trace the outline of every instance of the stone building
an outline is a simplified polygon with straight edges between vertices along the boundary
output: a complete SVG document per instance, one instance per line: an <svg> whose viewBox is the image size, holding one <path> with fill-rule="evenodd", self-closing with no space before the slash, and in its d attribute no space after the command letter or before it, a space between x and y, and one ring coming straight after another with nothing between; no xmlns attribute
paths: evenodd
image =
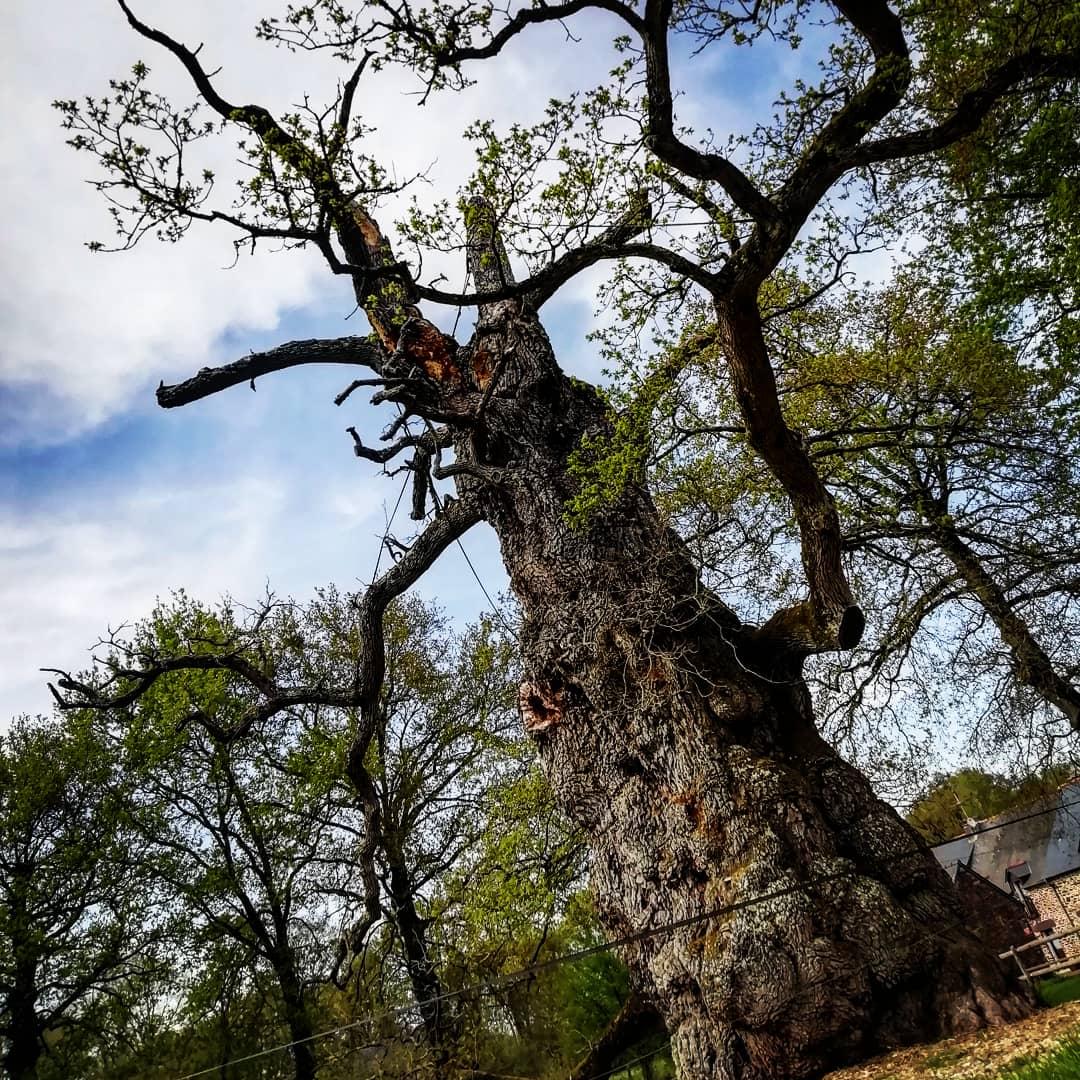
<svg viewBox="0 0 1080 1080"><path fill-rule="evenodd" d="M1025 909L1027 927L1012 944L1021 944L1035 935L1059 933L1074 926L1080 927L1080 778L1062 786L1057 793L1029 806L969 824L966 833L933 848L935 854L973 905L974 921L991 926L994 940L999 941L1009 921L1002 922L1004 909L997 897L982 886L972 886L973 874L1015 900ZM1080 959L1080 933L1055 943L1047 959Z"/></svg>
<svg viewBox="0 0 1080 1080"><path fill-rule="evenodd" d="M1031 940L1034 935L1028 910L1023 902L964 865L954 862L948 870L956 885L965 909L970 914L973 927L979 935L997 954Z"/></svg>

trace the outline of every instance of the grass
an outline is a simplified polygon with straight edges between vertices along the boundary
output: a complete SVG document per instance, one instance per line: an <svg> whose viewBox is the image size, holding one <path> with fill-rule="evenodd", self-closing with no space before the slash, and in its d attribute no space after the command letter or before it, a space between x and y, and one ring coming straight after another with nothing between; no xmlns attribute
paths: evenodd
<svg viewBox="0 0 1080 1080"><path fill-rule="evenodd" d="M1080 1080L1080 1036L1073 1035L1069 1037L1048 1053L1033 1059L1019 1061L1013 1064L1007 1069L998 1074L997 1080Z"/></svg>
<svg viewBox="0 0 1080 1080"><path fill-rule="evenodd" d="M1080 975L1065 975L1046 978L1036 983L1036 989L1039 997L1045 1005L1052 1006L1075 1000L1080 1000Z"/></svg>
<svg viewBox="0 0 1080 1080"><path fill-rule="evenodd" d="M924 1069L933 1071L942 1069L955 1064L967 1056L967 1051L961 1048L951 1047L946 1048L930 1053L924 1060L922 1064Z"/></svg>

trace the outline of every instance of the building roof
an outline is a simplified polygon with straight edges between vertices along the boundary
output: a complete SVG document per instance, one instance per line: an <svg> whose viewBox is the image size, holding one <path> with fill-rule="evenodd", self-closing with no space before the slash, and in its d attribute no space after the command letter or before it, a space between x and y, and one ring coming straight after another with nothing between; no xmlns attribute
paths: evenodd
<svg viewBox="0 0 1080 1080"><path fill-rule="evenodd" d="M958 864L974 871L1004 890L1010 890L1007 869L1026 863L1030 874L1025 884L1033 885L1061 874L1080 869L1080 779L1063 786L1057 793L1029 806L1011 811L974 823L970 832L935 846L933 853L954 878Z"/></svg>

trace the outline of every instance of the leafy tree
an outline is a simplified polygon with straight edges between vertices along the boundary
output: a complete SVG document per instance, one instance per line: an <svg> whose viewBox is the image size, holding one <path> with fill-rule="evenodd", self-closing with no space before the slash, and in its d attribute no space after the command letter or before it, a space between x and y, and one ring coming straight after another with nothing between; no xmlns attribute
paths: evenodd
<svg viewBox="0 0 1080 1080"><path fill-rule="evenodd" d="M110 703L102 717L137 782L138 798L129 812L146 845L148 869L187 917L182 949L195 973L187 992L188 1023L199 1038L186 1049L191 1068L240 1056L265 1043L266 1030L278 1027L291 1044L296 1076L314 1076L318 1063L313 1037L326 986L359 982L358 992L373 1010L412 999L435 1060L448 1060L459 1031L452 999L446 1004L431 928L440 915L434 899L440 885L482 839L486 787L524 766L510 753L510 649L488 621L460 635L450 634L442 615L419 603L397 603L385 614L385 662L377 724L362 761L350 756L358 720L348 701L328 688L355 676L361 639L354 622L360 599L328 589L304 607L272 600L248 613L227 603L210 610L181 593L134 629L110 636L102 663L120 681L133 658L159 668L151 683ZM253 691L277 679L308 680L308 692L284 695L282 708L266 708Z"/></svg>
<svg viewBox="0 0 1080 1080"><path fill-rule="evenodd" d="M1052 710L1071 723L1080 704L1074 650L1080 530L1068 492L1075 486L1079 413L1072 388L1059 367L1034 366L978 312L959 304L949 283L909 271L886 288L862 291L842 300L801 301L797 280L776 292L777 316L770 324L779 387L788 416L835 495L846 525L844 550L874 631L847 661L818 660L814 676L819 708L837 739L895 712L898 729L910 736L913 710L982 714L988 722L972 736L994 751L1006 740L1039 746L1048 756L1070 727L1053 721ZM696 349L697 394L666 387L656 406L664 428L648 459L664 506L683 524L716 588L747 592L751 580L781 599L797 588L791 551L795 525L783 515L782 494L746 444L709 361L716 344L712 328L692 326L672 351ZM753 534L753 520L764 512L775 525Z"/></svg>
<svg viewBox="0 0 1080 1080"><path fill-rule="evenodd" d="M111 1007L116 999L136 998L138 987L162 975L167 965L157 948L163 929L150 880L140 870L143 847L126 824L126 802L132 790L116 755L96 737L90 717L76 714L63 723L43 718L18 717L0 738L0 1044L4 1069L13 1080L69 1075L73 1063L111 1041L122 1041L130 1028L130 1016L116 1017Z"/></svg>
<svg viewBox="0 0 1080 1080"><path fill-rule="evenodd" d="M362 661L353 679L327 687L239 667L227 649L215 658L250 684L252 718L310 702L356 709L359 717L347 766L358 783L377 729L384 666L383 612L464 531L484 519L494 528L523 616L521 714L562 807L589 839L598 910L609 933L638 935L626 951L630 969L671 1030L674 1058L683 1077L806 1076L883 1047L1002 1021L1030 1007L967 931L946 878L899 818L818 734L802 670L809 657L857 646L866 622L844 568L842 519L816 460L785 415L764 322L774 289L800 260L810 267L811 293L827 288L853 249L890 238L890 205L878 177L942 160L968 138L998 146L995 121L1048 97L1080 73L1074 3L913 4L896 13L884 3L709 5L601 0L499 10L486 5L345 4L322 0L260 23L259 34L282 47L322 49L347 65L337 101L284 116L224 99L204 58L119 3L134 31L182 63L199 101L180 111L148 90L145 64L114 84L108 98L59 103L74 146L98 160L123 247L152 231L175 240L197 219L229 224L243 245L266 237L319 250L331 272L349 277L375 336L291 343L158 390L159 403L176 407L295 364L333 361L370 369L337 399L374 383L376 403L399 406L384 448L369 448L354 434L356 453L382 464L409 453L417 521L433 506L432 520L364 599L356 616ZM747 443L770 473L794 522L800 550L798 594L751 624L708 585L691 553L656 510L639 457L605 453L615 421L602 395L560 369L538 312L570 277L604 260L621 260L609 296L625 341L679 324L694 296L709 316ZM352 107L367 69L403 63L435 94L483 75L483 59L528 45L538 26L593 10L617 23L622 61L608 81L502 133L483 123L467 131L479 148L477 172L457 206L417 207L398 233L422 251L464 249L474 292L450 294L398 256L372 216L392 185L388 164L371 161ZM673 69L684 53L795 46L822 20L829 24L813 83L799 81L758 126L729 141L693 133L675 116ZM210 173L184 174L194 142L234 135L254 168L236 206L217 204ZM102 705L146 688L164 671L160 658L135 656L106 686L63 678L69 703ZM476 305L469 341L444 336L416 305ZM591 497L587 480L592 469L614 474L607 500ZM190 652L169 659L170 670L209 662ZM683 380L689 356L666 365L667 381ZM432 485L450 479L459 497L445 500Z"/></svg>
<svg viewBox="0 0 1080 1080"><path fill-rule="evenodd" d="M931 843L939 843L963 833L972 820L980 820L1029 805L1056 792L1060 786L1071 778L1072 770L1067 766L1053 766L1018 780L976 769L963 769L950 774L939 774L908 813L907 820Z"/></svg>
<svg viewBox="0 0 1080 1080"><path fill-rule="evenodd" d="M449 633L444 616L418 602L402 602L390 609L385 622L386 671L381 693L380 721L363 763L352 760L347 768L364 812L366 850L370 851L379 889L369 890L365 917L344 936L347 962L370 946L373 930L387 926L379 947L398 951L429 1042L438 1061L447 1058L463 1033L455 999L444 1001L446 954L452 943L442 892L445 882L466 863L476 863L476 852L491 827L485 811L490 789L523 771L509 679L514 663L508 640L488 620L459 636Z"/></svg>
<svg viewBox="0 0 1080 1080"><path fill-rule="evenodd" d="M203 978L220 1003L222 994L243 999L268 978L273 988L271 1018L282 1025L290 1041L296 1080L308 1080L315 1075L314 1027L306 987L328 967L328 897L332 892L363 903L363 892L349 882L354 866L347 858L331 859L327 853L349 843L359 825L345 814L338 816L330 782L300 783L289 762L306 752L312 720L288 711L248 723L243 739L233 733L246 702L226 671L185 672L152 686L117 730L126 757L138 771L141 801L133 816L149 850L152 869L188 916L190 929L185 951L213 965ZM231 611L209 612L181 594L171 605L161 607L133 633L130 647L148 657L182 643L198 653L210 654L238 635ZM280 663L288 654L296 628L288 608L271 608L262 615L265 632L256 642L265 662ZM239 971L247 976L230 989Z"/></svg>

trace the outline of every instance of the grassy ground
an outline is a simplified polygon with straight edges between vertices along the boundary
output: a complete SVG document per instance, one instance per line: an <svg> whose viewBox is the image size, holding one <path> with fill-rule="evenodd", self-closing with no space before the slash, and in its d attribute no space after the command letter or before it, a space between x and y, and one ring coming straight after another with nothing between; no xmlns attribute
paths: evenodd
<svg viewBox="0 0 1080 1080"><path fill-rule="evenodd" d="M1080 1080L1080 976L1055 980L1042 991L1050 997L1058 994L1075 996L1056 998L1065 1004L1057 1004L1015 1024L958 1037L935 1044L907 1048L863 1064L831 1073L826 1080Z"/></svg>
<svg viewBox="0 0 1080 1080"><path fill-rule="evenodd" d="M1044 1005L1053 1006L1080 999L1080 975L1067 975L1063 976L1054 976L1040 980L1036 985L1037 992Z"/></svg>
<svg viewBox="0 0 1080 1080"><path fill-rule="evenodd" d="M1080 1077L1080 1036L1074 1035L1062 1040L1058 1047L1046 1054L1030 1059L1017 1061L999 1074L999 1080L1075 1080Z"/></svg>

